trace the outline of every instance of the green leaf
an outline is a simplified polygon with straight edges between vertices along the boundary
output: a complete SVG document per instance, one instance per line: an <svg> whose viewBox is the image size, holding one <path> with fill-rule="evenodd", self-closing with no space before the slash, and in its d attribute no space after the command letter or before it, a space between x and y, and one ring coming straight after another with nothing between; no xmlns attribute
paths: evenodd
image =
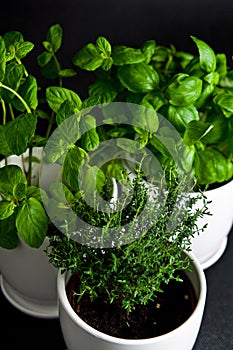
<svg viewBox="0 0 233 350"><path fill-rule="evenodd" d="M169 99L169 103L175 106L185 106L193 104L200 96L202 91L202 80L194 76L190 76L186 74L181 73L176 76L176 77L174 81L169 85L165 92L168 99Z"/></svg>
<svg viewBox="0 0 233 350"><path fill-rule="evenodd" d="M35 115L31 114L22 114L22 115L4 125L4 128L5 138L12 154L19 155L20 155L25 152L34 134L36 127L37 122L37 118Z"/></svg>
<svg viewBox="0 0 233 350"><path fill-rule="evenodd" d="M38 105L37 92L38 88L36 79L32 76L28 75L24 81L19 87L18 91L19 95L23 98L29 107L33 109L36 109ZM19 99L15 96L15 97L12 102L13 102L15 108L20 111L23 112L25 111L25 107Z"/></svg>
<svg viewBox="0 0 233 350"><path fill-rule="evenodd" d="M0 203L0 220L3 220L9 217L14 213L14 209L16 205L15 205L13 201L1 200Z"/></svg>
<svg viewBox="0 0 233 350"><path fill-rule="evenodd" d="M2 37L0 35L0 82L3 81L5 73L6 65L6 50L5 43Z"/></svg>
<svg viewBox="0 0 233 350"><path fill-rule="evenodd" d="M41 67L41 72L42 76L48 79L56 79L58 77L59 73L59 69L56 62L54 57L53 57L48 61L49 62Z"/></svg>
<svg viewBox="0 0 233 350"><path fill-rule="evenodd" d="M44 52L40 54L37 58L38 65L42 67L46 66L49 63L53 56L52 53L44 51Z"/></svg>
<svg viewBox="0 0 233 350"><path fill-rule="evenodd" d="M57 113L56 120L58 125L62 123L65 120L73 115L77 113L77 114L79 113L79 109L71 102L67 100L64 102L63 102Z"/></svg>
<svg viewBox="0 0 233 350"><path fill-rule="evenodd" d="M17 247L19 239L18 241L18 237L17 232L15 225L15 216L13 215L4 220L0 220L0 246L6 249L13 249Z"/></svg>
<svg viewBox="0 0 233 350"><path fill-rule="evenodd" d="M216 72L219 74L220 78L224 78L227 74L227 59L226 55L222 53L223 54L217 54L216 57Z"/></svg>
<svg viewBox="0 0 233 350"><path fill-rule="evenodd" d="M213 100L215 104L216 104L220 107L224 114L227 118L231 117L233 113L233 94L230 94L225 93L215 96Z"/></svg>
<svg viewBox="0 0 233 350"><path fill-rule="evenodd" d="M213 124L205 122L199 121L191 121L187 126L183 137L184 141L187 145L192 145L198 141L203 140L206 135L211 132L211 131L214 127Z"/></svg>
<svg viewBox="0 0 233 350"><path fill-rule="evenodd" d="M48 87L46 90L46 98L49 105L52 110L57 113L61 107L61 106L65 101L69 101L73 106L79 110L81 109L82 102L81 101L80 97L74 91L61 87L51 86L53 87Z"/></svg>
<svg viewBox="0 0 233 350"><path fill-rule="evenodd" d="M111 102L117 97L118 93L117 89L114 86L110 81L106 81L99 79L98 78L95 82L88 87L89 93L91 97L98 97L99 101L99 103L107 103Z"/></svg>
<svg viewBox="0 0 233 350"><path fill-rule="evenodd" d="M4 156L8 156L11 155L11 151L8 144L5 134L4 128L3 125L0 125L0 154Z"/></svg>
<svg viewBox="0 0 233 350"><path fill-rule="evenodd" d="M154 70L152 66L148 65L144 62L133 64L123 66L118 68L118 77L123 85L130 91L137 93L145 93L153 90L158 87L159 82L159 78L158 73Z"/></svg>
<svg viewBox="0 0 233 350"><path fill-rule="evenodd" d="M83 164L87 154L82 148L75 146L70 149L66 155L66 157L63 164L63 176L64 180L73 190L78 191L79 189L79 172L80 168Z"/></svg>
<svg viewBox="0 0 233 350"><path fill-rule="evenodd" d="M85 115L81 120L80 124L80 128L82 136L81 140L82 142L82 146L86 151L90 151L95 149L98 147L99 143L99 138L98 134L96 130L96 122L95 118L90 115Z"/></svg>
<svg viewBox="0 0 233 350"><path fill-rule="evenodd" d="M16 91L17 91L20 85L22 77L23 77L24 73L24 66L22 65L20 65L14 62L10 62L6 67L4 80L3 83L12 89ZM4 100L8 103L12 102L11 101L15 96L14 94L8 91L1 89L1 94Z"/></svg>
<svg viewBox="0 0 233 350"><path fill-rule="evenodd" d="M145 57L141 51L140 49L136 49L129 47L121 45L118 45L113 48L112 56L113 60L113 64L117 66L122 66L126 64L130 64L137 63L145 61Z"/></svg>
<svg viewBox="0 0 233 350"><path fill-rule="evenodd" d="M45 161L50 162L48 163L62 162L65 155L74 145L80 137L79 124L79 115L73 115L72 117L67 119L61 124L57 127L52 137L48 139L46 146L44 150L45 154Z"/></svg>
<svg viewBox="0 0 233 350"><path fill-rule="evenodd" d="M63 69L59 71L59 77L64 78L73 77L77 75L77 73L72 69Z"/></svg>
<svg viewBox="0 0 233 350"><path fill-rule="evenodd" d="M15 47L18 45L23 43L24 41L23 36L20 32L16 31L10 31L6 33L5 34L3 38L5 38L4 39L7 51L8 61L12 60L15 56L17 48Z"/></svg>
<svg viewBox="0 0 233 350"><path fill-rule="evenodd" d="M15 186L21 183L26 185L27 181L23 172L19 166L15 165L8 165L1 168L0 169L0 193L5 196L8 197L8 196L13 197Z"/></svg>
<svg viewBox="0 0 233 350"><path fill-rule="evenodd" d="M103 36L99 36L96 41L96 46L99 51L99 52L103 54L103 57L108 58L111 54L111 45L108 40L104 37Z"/></svg>
<svg viewBox="0 0 233 350"><path fill-rule="evenodd" d="M101 193L103 188L105 184L106 179L104 173L96 166L92 166L87 169L83 175L80 180L80 187L83 189L84 193L84 198L88 198L92 200L92 201L96 200L94 195L96 192Z"/></svg>
<svg viewBox="0 0 233 350"><path fill-rule="evenodd" d="M212 48L207 44L203 41L193 36L191 36L191 37L196 44L199 51L199 55L200 65L202 69L208 72L212 72L215 71L216 67L216 57L214 52Z"/></svg>
<svg viewBox="0 0 233 350"><path fill-rule="evenodd" d="M194 162L195 172L199 184L212 184L218 182L220 183L227 180L228 170L228 163L226 159L223 154L216 150L212 149L205 149L207 150L200 151L196 153Z"/></svg>
<svg viewBox="0 0 233 350"><path fill-rule="evenodd" d="M19 201L23 200L26 196L27 189L27 185L23 183L19 183L15 185L13 190L13 194L14 198L18 200Z"/></svg>
<svg viewBox="0 0 233 350"><path fill-rule="evenodd" d="M26 192L28 198L32 197L36 199L40 202L42 203L42 192L44 196L45 195L42 189L35 186L29 186L27 190L27 194Z"/></svg>
<svg viewBox="0 0 233 350"><path fill-rule="evenodd" d="M153 40L148 40L144 42L141 48L141 50L145 58L145 63L149 63L151 60L155 52L156 46L156 42Z"/></svg>
<svg viewBox="0 0 233 350"><path fill-rule="evenodd" d="M45 238L47 232L48 224L48 220L44 209L41 203L35 198L31 197L22 204L19 209L16 215L16 226L18 233L27 244L32 247L39 248L43 242Z"/></svg>
<svg viewBox="0 0 233 350"><path fill-rule="evenodd" d="M25 41L21 43L17 43L16 46L16 50L15 55L19 60L23 58L34 48L34 44L28 41Z"/></svg>
<svg viewBox="0 0 233 350"><path fill-rule="evenodd" d="M89 43L78 51L74 56L73 59L73 64L81 68L89 71L93 71L100 67L101 67L102 64L104 59L99 52L97 48L93 43Z"/></svg>
<svg viewBox="0 0 233 350"><path fill-rule="evenodd" d="M169 104L168 111L168 119L176 128L178 131L183 132L188 123L194 120L199 120L199 115L197 109L192 105L187 106L183 107L178 107L170 105Z"/></svg>
<svg viewBox="0 0 233 350"><path fill-rule="evenodd" d="M63 32L61 26L58 24L54 24L56 25L51 26L48 31L46 39L50 44L53 51L53 52L57 52L58 50L61 46L62 42Z"/></svg>

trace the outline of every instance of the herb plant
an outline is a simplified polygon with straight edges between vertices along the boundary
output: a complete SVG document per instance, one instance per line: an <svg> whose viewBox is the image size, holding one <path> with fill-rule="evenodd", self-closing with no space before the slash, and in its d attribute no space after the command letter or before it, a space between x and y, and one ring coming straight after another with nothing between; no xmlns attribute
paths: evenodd
<svg viewBox="0 0 233 350"><path fill-rule="evenodd" d="M77 273L80 280L79 291L77 296L78 300L86 296L92 301L100 297L108 303L116 303L130 313L139 304L146 305L149 301L153 301L162 290L162 286L172 280L182 280L175 272L190 269L190 258L184 254L184 250L190 250L191 239L195 233L199 231L196 225L197 219L207 213L205 200L201 192L198 198L203 198L203 206L200 210L194 207L197 197L191 198L181 190L184 184L173 176L168 176L166 199L165 203L161 209L161 197L157 196L153 200L148 197L150 187L145 186L144 178L139 171L130 186L127 187L123 201L118 199L115 203L115 209L108 213L100 211L96 208L90 208L86 203L82 193L78 191L69 196L69 203L77 215L90 221L93 226L101 227L101 236L108 240L109 230L113 227L122 228L121 235L117 237L111 236L112 245L106 248L106 244L95 248L92 243L96 237L92 237L91 231L85 245L79 242L76 237L83 234L82 229L77 228L75 232L59 232L51 237L47 252L51 263L57 268L61 268L62 272L69 270L73 273ZM175 226L167 228L173 212L179 213ZM142 218L136 232L133 224L143 210ZM123 229L128 222L132 223L127 232ZM129 241L124 241L124 235L134 237ZM144 208L149 201L149 208L145 216ZM129 195L131 199L128 205L123 205ZM153 224L148 228L148 223L152 220ZM184 200L185 206L179 205ZM61 208L61 216L63 212Z"/></svg>
<svg viewBox="0 0 233 350"><path fill-rule="evenodd" d="M61 103L73 93L61 88L63 78L72 76L76 74L72 69L62 69L57 57L57 53L62 43L62 30L59 24L50 27L46 39L43 43L45 50L38 58L38 62L41 67L41 74L48 79L57 78L59 86L55 89L47 87L42 91L40 87L40 80L30 74L23 62L25 57L33 50L34 44L25 40L20 32L14 31L7 32L0 40L0 95L2 110L2 123L0 127L0 153L3 165L0 169L0 193L1 197L0 208L0 245L6 248L15 248L18 243L18 235L28 244L33 247L38 247L42 244L47 232L49 220L42 204L40 190L37 183L32 185L32 167L35 162L41 162L33 157L33 147L43 147L47 140L55 123L55 112L50 107L50 94L59 93L57 100ZM6 164L10 155L22 156L22 170L19 166ZM74 94L77 103L81 104L79 97ZM28 149L28 156L24 155ZM51 81L47 80L49 86Z"/></svg>
<svg viewBox="0 0 233 350"><path fill-rule="evenodd" d="M169 120L179 132L185 143L187 151L186 158L187 166L193 169L193 173L199 184L207 187L211 185L215 186L230 180L233 176L233 70L228 66L226 54L222 53L215 54L214 50L203 41L193 36L191 38L195 44L198 52L196 55L187 52L179 51L172 45L168 47L159 45L153 40L149 40L143 43L140 48L134 48L123 45L111 46L107 39L102 37L97 38L96 43L89 43L76 52L73 59L73 64L82 69L96 72L96 80L89 87L88 93L90 98L99 97L102 104L117 101L125 101L144 105L153 109ZM145 130L133 127L115 126L114 131L114 137L122 136L136 139L141 143L141 147L147 147L159 158L162 164L169 163L171 157L156 139L157 124L148 117L146 121L142 119L142 125L147 124L152 132L145 132Z"/></svg>

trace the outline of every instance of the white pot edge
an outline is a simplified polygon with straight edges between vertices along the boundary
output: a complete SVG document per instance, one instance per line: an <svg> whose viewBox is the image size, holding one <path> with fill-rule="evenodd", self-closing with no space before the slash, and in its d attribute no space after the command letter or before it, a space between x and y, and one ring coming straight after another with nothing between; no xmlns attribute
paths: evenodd
<svg viewBox="0 0 233 350"><path fill-rule="evenodd" d="M159 343L163 339L167 339L171 338L174 334L178 334L182 335L185 329L188 325L191 319L196 317L197 314L201 312L203 315L203 305L205 305L206 298L207 292L207 284L205 275L201 265L198 260L193 254L189 252L185 252L192 260L193 265L196 271L197 276L199 280L200 286L200 291L197 304L195 309L190 317L180 326L174 330L166 334L156 337L157 338L139 339L135 340L118 338L108 335L97 330L86 324L75 312L72 308L68 300L65 289L67 273L61 273L61 270L59 270L57 280L57 288L59 301L62 300L63 306L66 311L70 316L75 323L76 323L88 333L97 338L102 339L111 343L122 345L130 345L128 346L139 345L137 346L144 345L154 343Z"/></svg>

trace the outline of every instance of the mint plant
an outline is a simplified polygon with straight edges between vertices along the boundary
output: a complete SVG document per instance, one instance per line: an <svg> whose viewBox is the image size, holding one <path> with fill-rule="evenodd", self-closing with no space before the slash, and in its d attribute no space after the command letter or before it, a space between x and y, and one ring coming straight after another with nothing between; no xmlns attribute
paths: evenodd
<svg viewBox="0 0 233 350"><path fill-rule="evenodd" d="M34 162L41 162L33 157L33 147L43 147L56 123L54 110L50 108L50 99L46 100L46 93L40 89L40 79L33 76L27 69L23 62L25 57L33 50L34 44L25 40L20 32L11 31L0 37L0 95L2 111L2 123L0 127L0 152L3 165L0 169L0 194L1 198L0 207L0 245L5 248L16 248L19 236L28 244L33 247L40 247L47 233L49 221L41 199L41 191L36 183L32 187L32 166ZM47 77L49 86L52 78L57 78L60 89L64 78L77 74L71 69L62 69L56 55L62 44L62 28L57 24L49 28L46 39L43 43L45 50L38 58L38 62L41 67L43 77ZM15 165L8 165L8 158L12 155L22 156L22 169ZM47 129L42 131L40 126L42 119ZM61 95L58 96L61 105L63 101ZM28 149L28 156L23 155Z"/></svg>

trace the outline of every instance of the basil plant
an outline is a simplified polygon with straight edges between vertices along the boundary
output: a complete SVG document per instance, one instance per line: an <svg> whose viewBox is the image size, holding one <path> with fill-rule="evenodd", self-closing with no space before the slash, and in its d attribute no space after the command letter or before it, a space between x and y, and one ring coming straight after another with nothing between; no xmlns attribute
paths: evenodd
<svg viewBox="0 0 233 350"><path fill-rule="evenodd" d="M105 37L98 37L95 43L89 43L76 52L73 58L74 65L88 71L95 71L96 80L88 87L89 98L99 98L101 103L107 103L115 101L124 101L141 104L153 109L167 119L176 129L180 134L186 146L186 152L184 160L191 169L198 184L205 188L215 187L232 179L233 175L233 70L229 66L226 55L222 53L217 53L204 41L192 36L191 40L195 43L196 54L176 50L173 45L168 47L159 45L153 40L146 41L138 48L134 48L123 45L111 45ZM149 132L141 128L130 128L123 125L115 125L114 137L124 136L136 139L142 146L150 149L159 159L163 166L172 163L171 155L156 141L157 125Z"/></svg>

